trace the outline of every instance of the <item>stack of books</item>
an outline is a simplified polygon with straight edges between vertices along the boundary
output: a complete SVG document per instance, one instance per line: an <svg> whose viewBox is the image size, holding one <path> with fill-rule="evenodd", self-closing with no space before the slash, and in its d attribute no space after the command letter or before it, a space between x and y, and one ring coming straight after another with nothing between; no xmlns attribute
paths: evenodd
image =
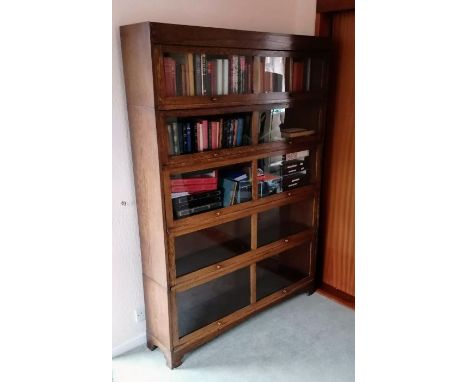
<svg viewBox="0 0 468 382"><path fill-rule="evenodd" d="M168 54L164 57L165 87L166 96L220 95L250 93L252 92L252 70L253 64L252 57L233 55L226 56L191 53L184 54Z"/></svg>
<svg viewBox="0 0 468 382"><path fill-rule="evenodd" d="M222 207L222 190L218 190L218 175L216 170L212 171L194 173L175 178L170 180L171 188L171 194L175 219L188 216Z"/></svg>
<svg viewBox="0 0 468 382"><path fill-rule="evenodd" d="M301 159L283 160L281 167L281 175L282 191L284 191L299 187L305 185L307 182L307 171L306 167L307 157Z"/></svg>
<svg viewBox="0 0 468 382"><path fill-rule="evenodd" d="M251 200L252 189L250 176L249 174L250 170L249 168L238 171L231 171L233 170L224 171L221 177L221 186L223 190L223 207L227 207L236 204Z"/></svg>
<svg viewBox="0 0 468 382"><path fill-rule="evenodd" d="M176 155L193 153L222 148L227 148L236 147L248 143L250 132L250 115L232 118L221 118L214 120L202 119L167 123L167 127L169 139L169 150L170 155Z"/></svg>
<svg viewBox="0 0 468 382"><path fill-rule="evenodd" d="M222 207L223 203L222 190L214 190L216 191L201 192L192 194L188 193L186 195L175 197L172 200L173 204L174 216L177 219L193 215Z"/></svg>

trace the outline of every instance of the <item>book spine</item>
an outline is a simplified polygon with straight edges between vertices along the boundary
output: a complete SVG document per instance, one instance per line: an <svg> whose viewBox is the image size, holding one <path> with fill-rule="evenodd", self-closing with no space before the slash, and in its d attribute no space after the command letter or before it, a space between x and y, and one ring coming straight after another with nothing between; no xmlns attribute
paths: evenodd
<svg viewBox="0 0 468 382"><path fill-rule="evenodd" d="M217 184L218 179L216 178L218 177L207 177L205 178L187 178L171 179L170 182L171 186L196 185L210 185Z"/></svg>
<svg viewBox="0 0 468 382"><path fill-rule="evenodd" d="M213 73L213 61L211 60L210 59L207 63L207 74L206 93L208 95L212 95Z"/></svg>
<svg viewBox="0 0 468 382"><path fill-rule="evenodd" d="M181 64L181 74L182 90L182 94L183 96L187 96L188 95L187 88L187 69L185 64Z"/></svg>
<svg viewBox="0 0 468 382"><path fill-rule="evenodd" d="M179 147L179 140L177 127L177 123L175 122L171 123L173 135L174 153L175 155L179 155L180 154Z"/></svg>
<svg viewBox="0 0 468 382"><path fill-rule="evenodd" d="M229 83L229 63L228 59L224 59L222 60L223 64L223 93L224 95L228 95L229 91L228 87Z"/></svg>
<svg viewBox="0 0 468 382"><path fill-rule="evenodd" d="M238 86L238 57L239 56L235 55L233 56L232 57L232 66L233 64L232 73L232 80L231 78L233 88L233 92L234 94L238 94L239 93Z"/></svg>
<svg viewBox="0 0 468 382"><path fill-rule="evenodd" d="M208 150L211 150L213 148L212 145L212 121L207 121L207 128L208 146Z"/></svg>
<svg viewBox="0 0 468 382"><path fill-rule="evenodd" d="M176 63L176 94L177 96L181 96L183 94L182 85L182 68L180 63Z"/></svg>
<svg viewBox="0 0 468 382"><path fill-rule="evenodd" d="M203 150L207 150L208 148L208 143L209 139L208 134L208 122L207 120L203 120L202 122L202 126L203 144Z"/></svg>
<svg viewBox="0 0 468 382"><path fill-rule="evenodd" d="M208 78L207 63L206 54L201 54L201 60L202 80L202 95L207 95L207 84Z"/></svg>
<svg viewBox="0 0 468 382"><path fill-rule="evenodd" d="M239 74L238 78L239 82L239 85L240 91L238 92L242 94L245 93L245 83L244 79L245 71L245 56L240 56L239 59Z"/></svg>
<svg viewBox="0 0 468 382"><path fill-rule="evenodd" d="M198 152L202 152L203 150L203 139L202 128L202 124L201 122L197 122L197 138L198 148Z"/></svg>
<svg viewBox="0 0 468 382"><path fill-rule="evenodd" d="M165 83L165 90L166 94L164 94L168 97L171 97L176 95L175 83L175 62L172 58L168 57L164 57L164 61Z"/></svg>
<svg viewBox="0 0 468 382"><path fill-rule="evenodd" d="M217 90L217 60L212 60L211 63L211 74L210 78L211 82L211 95L218 95Z"/></svg>
<svg viewBox="0 0 468 382"><path fill-rule="evenodd" d="M193 152L198 152L198 140L197 127L196 123L192 122L189 124L191 125L192 137L192 146Z"/></svg>
<svg viewBox="0 0 468 382"><path fill-rule="evenodd" d="M204 193L194 194L185 196L181 196L173 199L172 201L174 205L183 205L195 202L209 198L219 198L221 195L221 190L217 190L215 191L211 191Z"/></svg>
<svg viewBox="0 0 468 382"><path fill-rule="evenodd" d="M197 96L203 95L202 89L202 85L201 64L201 58L200 54L195 54L194 56L195 76L195 91Z"/></svg>
<svg viewBox="0 0 468 382"><path fill-rule="evenodd" d="M223 60L221 59L217 59L216 62L216 70L217 68L216 77L216 81L217 93L218 95L222 95L223 93Z"/></svg>
<svg viewBox="0 0 468 382"><path fill-rule="evenodd" d="M222 207L222 202L214 202L216 203L212 203L205 205L196 207L184 210L176 211L176 217L179 218L186 216L189 216L194 214L211 210L221 207Z"/></svg>
<svg viewBox="0 0 468 382"><path fill-rule="evenodd" d="M182 124L180 123L176 123L177 134L178 136L179 149L179 153L182 154L184 153L184 141Z"/></svg>
<svg viewBox="0 0 468 382"><path fill-rule="evenodd" d="M186 124L187 142L187 151L188 153L192 153L192 136L190 123L187 122Z"/></svg>
<svg viewBox="0 0 468 382"><path fill-rule="evenodd" d="M188 144L188 137L187 126L184 122L182 125L183 137L183 149L184 153L189 153Z"/></svg>
<svg viewBox="0 0 468 382"><path fill-rule="evenodd" d="M209 184L207 185L187 185L175 186L171 186L171 191L172 193L181 192L187 192L191 193L195 192L212 191L217 189L217 184Z"/></svg>
<svg viewBox="0 0 468 382"><path fill-rule="evenodd" d="M188 76L189 89L188 94L189 96L193 96L195 95L194 76L193 59L193 55L192 53L188 53L186 59L187 60Z"/></svg>
<svg viewBox="0 0 468 382"><path fill-rule="evenodd" d="M242 145L242 141L244 125L244 119L242 118L240 118L236 121L238 121L237 134L237 146L241 146Z"/></svg>
<svg viewBox="0 0 468 382"><path fill-rule="evenodd" d="M174 144L173 137L172 126L171 124L167 124L168 135L169 145L169 155L174 155Z"/></svg>

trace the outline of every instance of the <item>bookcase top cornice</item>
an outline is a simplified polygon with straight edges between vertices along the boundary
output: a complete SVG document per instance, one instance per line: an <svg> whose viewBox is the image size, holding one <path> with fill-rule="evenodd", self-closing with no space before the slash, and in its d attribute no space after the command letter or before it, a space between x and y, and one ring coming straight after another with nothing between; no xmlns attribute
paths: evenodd
<svg viewBox="0 0 468 382"><path fill-rule="evenodd" d="M303 35L275 33L217 28L173 24L153 22L145 22L149 25L151 33L151 40L153 44L174 45L215 47L275 50L299 51L318 50L322 50L327 51L331 49L331 41L327 38Z"/></svg>

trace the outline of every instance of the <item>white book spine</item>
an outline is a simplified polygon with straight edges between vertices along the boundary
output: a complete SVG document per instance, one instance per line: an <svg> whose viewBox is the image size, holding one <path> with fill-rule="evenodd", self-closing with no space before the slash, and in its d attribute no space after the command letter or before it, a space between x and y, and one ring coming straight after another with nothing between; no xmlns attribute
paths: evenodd
<svg viewBox="0 0 468 382"><path fill-rule="evenodd" d="M229 72L229 63L228 59L223 59L223 94L226 95L228 94Z"/></svg>

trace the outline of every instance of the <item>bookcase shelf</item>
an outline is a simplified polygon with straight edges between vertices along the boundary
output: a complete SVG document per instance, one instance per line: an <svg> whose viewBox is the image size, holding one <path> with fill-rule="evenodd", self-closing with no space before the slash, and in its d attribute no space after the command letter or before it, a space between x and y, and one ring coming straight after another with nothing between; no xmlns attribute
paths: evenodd
<svg viewBox="0 0 468 382"><path fill-rule="evenodd" d="M255 313L300 291L314 292L322 155L328 92L328 78L331 44L329 40L315 37L188 26L147 22L121 27L122 53L131 139L141 247L148 343L148 348L160 347L171 369L180 365L183 355Z"/></svg>

